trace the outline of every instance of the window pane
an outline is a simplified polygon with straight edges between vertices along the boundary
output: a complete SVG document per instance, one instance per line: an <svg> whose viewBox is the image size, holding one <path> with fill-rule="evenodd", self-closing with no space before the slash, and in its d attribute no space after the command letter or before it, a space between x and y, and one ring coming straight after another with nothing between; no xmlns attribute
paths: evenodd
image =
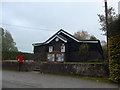
<svg viewBox="0 0 120 90"><path fill-rule="evenodd" d="M56 61L64 61L64 54L56 54Z"/></svg>
<svg viewBox="0 0 120 90"><path fill-rule="evenodd" d="M52 52L53 50L53 46L49 46L49 52Z"/></svg>
<svg viewBox="0 0 120 90"><path fill-rule="evenodd" d="M65 45L62 45L61 48L61 52L65 52Z"/></svg>
<svg viewBox="0 0 120 90"><path fill-rule="evenodd" d="M56 61L54 59L55 55L53 54L48 54L48 61Z"/></svg>

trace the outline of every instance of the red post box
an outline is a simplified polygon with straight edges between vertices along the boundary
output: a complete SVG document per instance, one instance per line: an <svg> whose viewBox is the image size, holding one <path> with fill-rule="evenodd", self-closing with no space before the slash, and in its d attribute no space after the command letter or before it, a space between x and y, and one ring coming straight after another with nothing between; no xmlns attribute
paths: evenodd
<svg viewBox="0 0 120 90"><path fill-rule="evenodd" d="M21 71L21 67L23 62L24 62L24 57L22 55L18 55L17 58L18 62L17 60L18 64L19 71Z"/></svg>
<svg viewBox="0 0 120 90"><path fill-rule="evenodd" d="M17 59L18 61L16 62L23 63L24 61L24 57L22 55L18 55Z"/></svg>

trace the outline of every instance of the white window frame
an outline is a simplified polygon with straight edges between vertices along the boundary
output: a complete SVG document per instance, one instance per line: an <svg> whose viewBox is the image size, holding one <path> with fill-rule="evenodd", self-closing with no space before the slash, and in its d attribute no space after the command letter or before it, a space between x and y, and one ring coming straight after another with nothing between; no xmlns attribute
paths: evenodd
<svg viewBox="0 0 120 90"><path fill-rule="evenodd" d="M63 43L61 46L61 52L65 52L65 45Z"/></svg>
<svg viewBox="0 0 120 90"><path fill-rule="evenodd" d="M53 52L53 46L49 46L49 52Z"/></svg>

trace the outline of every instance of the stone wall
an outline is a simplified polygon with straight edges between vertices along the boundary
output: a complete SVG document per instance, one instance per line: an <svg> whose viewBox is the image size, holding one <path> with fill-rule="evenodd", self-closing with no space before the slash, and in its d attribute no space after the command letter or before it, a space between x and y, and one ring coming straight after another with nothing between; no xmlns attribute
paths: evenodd
<svg viewBox="0 0 120 90"><path fill-rule="evenodd" d="M82 64L84 63L80 64L75 63L77 64L70 64L72 63L67 64L63 63L45 63L31 62L27 63L29 62L24 62L22 65L21 70L24 71L31 71L35 69L35 68L39 66L40 68L40 72L47 73L60 74L73 75L88 76L99 77L103 77L105 75L105 71L104 64ZM18 63L16 62L3 62L2 65L3 69L15 70L19 70L18 65Z"/></svg>
<svg viewBox="0 0 120 90"><path fill-rule="evenodd" d="M44 73L44 72L47 73L63 74L72 75L88 76L99 77L103 77L105 74L104 65L102 64L69 64L55 63L44 63L40 65L40 71Z"/></svg>
<svg viewBox="0 0 120 90"><path fill-rule="evenodd" d="M39 66L40 63L36 62L26 62L22 63L21 67L21 71L30 71L34 70L37 66ZM2 62L2 68L4 69L13 70L17 70L18 71L19 70L19 66L18 62Z"/></svg>

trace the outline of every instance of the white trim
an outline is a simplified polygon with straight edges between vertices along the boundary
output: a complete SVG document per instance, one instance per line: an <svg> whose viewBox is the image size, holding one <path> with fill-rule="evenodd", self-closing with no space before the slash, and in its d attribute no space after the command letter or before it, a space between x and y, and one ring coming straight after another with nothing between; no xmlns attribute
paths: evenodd
<svg viewBox="0 0 120 90"><path fill-rule="evenodd" d="M49 46L49 52L53 52L53 46Z"/></svg>
<svg viewBox="0 0 120 90"><path fill-rule="evenodd" d="M75 41L80 42L80 41L66 33L62 31L57 34L60 34L62 32L63 33L69 37L75 40Z"/></svg>
<svg viewBox="0 0 120 90"><path fill-rule="evenodd" d="M58 34L62 33L66 35L74 40L78 42L89 43L98 43L98 41L82 41L78 40L75 38L71 36L65 32L64 31L60 31L59 33L58 31ZM59 36L57 35L55 35L55 36L46 42L45 44L47 44L57 37L66 43L67 43L67 40L65 40ZM36 46L37 46L39 45L33 44L31 45Z"/></svg>
<svg viewBox="0 0 120 90"><path fill-rule="evenodd" d="M79 42L91 43L98 43L98 41L81 41Z"/></svg>
<svg viewBox="0 0 120 90"><path fill-rule="evenodd" d="M58 38L67 43L67 40L62 39L61 37L57 36Z"/></svg>
<svg viewBox="0 0 120 90"><path fill-rule="evenodd" d="M53 38L46 42L47 43L51 42L52 40L56 38L56 37L60 39L66 43L68 41L63 39L57 35L56 34Z"/></svg>
<svg viewBox="0 0 120 90"><path fill-rule="evenodd" d="M58 34L62 33L61 32L68 36L69 37L73 39L78 42L82 42L91 43L98 43L98 41L80 41L73 37L63 31L60 31Z"/></svg>
<svg viewBox="0 0 120 90"><path fill-rule="evenodd" d="M37 45L34 43L34 44L31 45L35 46L39 46Z"/></svg>
<svg viewBox="0 0 120 90"><path fill-rule="evenodd" d="M61 52L65 52L65 45L63 43L61 46Z"/></svg>

